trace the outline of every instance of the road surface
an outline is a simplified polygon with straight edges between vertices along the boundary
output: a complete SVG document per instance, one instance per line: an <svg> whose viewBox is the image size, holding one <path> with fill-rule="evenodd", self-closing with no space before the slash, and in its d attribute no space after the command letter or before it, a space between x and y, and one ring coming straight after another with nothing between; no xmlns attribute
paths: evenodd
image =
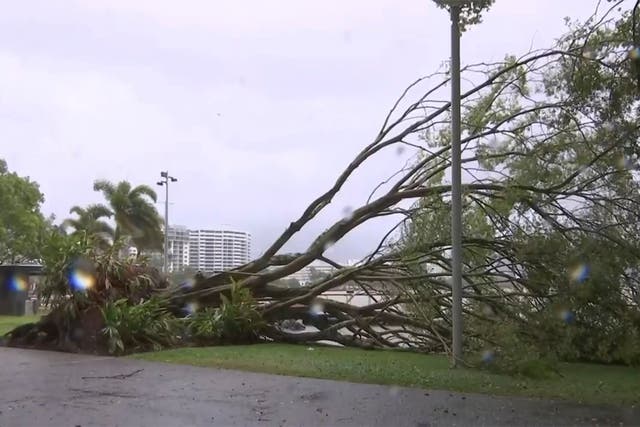
<svg viewBox="0 0 640 427"><path fill-rule="evenodd" d="M631 408L625 409L580 406L575 404L530 399L486 396L290 377L155 363L119 358L100 357L0 347L0 427L27 426L110 426L299 426L409 426L416 427L437 426L612 425L640 425L640 410Z"/></svg>

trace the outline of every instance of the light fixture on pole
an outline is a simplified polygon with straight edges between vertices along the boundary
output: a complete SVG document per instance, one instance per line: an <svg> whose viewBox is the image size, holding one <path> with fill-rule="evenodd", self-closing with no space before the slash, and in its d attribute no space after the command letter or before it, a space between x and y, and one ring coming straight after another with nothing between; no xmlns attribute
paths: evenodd
<svg viewBox="0 0 640 427"><path fill-rule="evenodd" d="M169 175L168 171L164 171L160 173L162 179L156 183L160 186L165 186L165 205L164 228L164 236L163 267L163 271L166 275L168 272L168 234L169 222L168 218L169 212L169 182L176 182L178 179Z"/></svg>
<svg viewBox="0 0 640 427"><path fill-rule="evenodd" d="M452 199L451 203L452 273L452 364L455 368L462 362L463 354L462 277L463 270L462 255L462 225L461 134L461 101L460 76L461 72L460 55L460 14L462 6L470 4L470 0L433 0L440 5L449 7L451 22L451 63L450 67L451 79L451 168L452 181L451 194Z"/></svg>

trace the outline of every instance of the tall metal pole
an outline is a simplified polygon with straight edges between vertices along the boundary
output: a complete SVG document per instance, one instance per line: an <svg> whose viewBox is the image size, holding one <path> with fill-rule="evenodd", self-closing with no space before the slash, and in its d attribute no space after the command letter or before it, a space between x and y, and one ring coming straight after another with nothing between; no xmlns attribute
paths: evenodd
<svg viewBox="0 0 640 427"><path fill-rule="evenodd" d="M169 252L168 243L168 233L169 221L168 217L169 213L169 183L170 179L167 177L165 180L165 216L164 218L165 222L164 245L164 256L163 269L165 274L168 274L168 250Z"/></svg>
<svg viewBox="0 0 640 427"><path fill-rule="evenodd" d="M161 180L156 183L160 186L165 186L165 205L164 228L164 246L163 267L163 271L166 275L168 272L168 256L169 248L168 241L169 221L168 217L169 207L169 186L170 182L175 182L178 180L174 177L170 176L168 171L164 171L160 173Z"/></svg>
<svg viewBox="0 0 640 427"><path fill-rule="evenodd" d="M452 249L452 366L456 367L462 362L463 354L463 327L462 304L462 199L461 189L462 185L461 178L461 95L460 82L461 78L460 49L460 6L453 3L450 7L451 25L451 110L451 145L452 203L451 217L452 223L451 227Z"/></svg>

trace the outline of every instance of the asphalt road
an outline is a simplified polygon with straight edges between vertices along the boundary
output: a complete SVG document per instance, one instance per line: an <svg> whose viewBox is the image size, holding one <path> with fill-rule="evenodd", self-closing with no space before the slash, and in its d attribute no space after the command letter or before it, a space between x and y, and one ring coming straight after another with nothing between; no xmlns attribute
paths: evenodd
<svg viewBox="0 0 640 427"><path fill-rule="evenodd" d="M606 425L640 425L640 410L590 407L573 404L529 399L496 397L308 379L154 363L118 358L111 358L6 348L0 348L0 427L29 426L153 426L394 426L437 426Z"/></svg>

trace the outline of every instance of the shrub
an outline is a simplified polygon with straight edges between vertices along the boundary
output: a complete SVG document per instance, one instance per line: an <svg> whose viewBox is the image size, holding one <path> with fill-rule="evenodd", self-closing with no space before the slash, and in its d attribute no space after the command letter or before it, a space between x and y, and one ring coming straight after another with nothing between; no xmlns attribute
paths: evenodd
<svg viewBox="0 0 640 427"><path fill-rule="evenodd" d="M246 343L258 340L265 323L256 308L256 303L249 289L240 286L233 282L229 296L221 295L221 306L217 308L208 308L197 312L189 317L187 329L194 340L200 344L210 344L222 342L227 343Z"/></svg>
<svg viewBox="0 0 640 427"><path fill-rule="evenodd" d="M257 340L264 325L263 321L260 314L257 310L255 301L249 289L240 286L234 282L231 288L230 296L221 295L222 303L219 312L222 330L221 336L224 341L233 343L240 342L248 342Z"/></svg>
<svg viewBox="0 0 640 427"><path fill-rule="evenodd" d="M530 331L523 330L524 325L519 325L512 321L503 321L493 323L490 330L485 330L484 338L488 338L490 343L485 342L479 362L481 366L492 371L512 375L533 378L546 378L556 376L558 372L557 369L558 359L555 352L551 351L541 344L538 336Z"/></svg>
<svg viewBox="0 0 640 427"><path fill-rule="evenodd" d="M190 336L196 344L207 345L218 343L222 337L223 326L220 310L212 308L207 308L192 315L188 320L188 325L187 329Z"/></svg>
<svg viewBox="0 0 640 427"><path fill-rule="evenodd" d="M120 354L128 352L151 349L156 350L176 344L180 329L178 320L169 313L160 299L154 298L137 305L129 305L128 299L124 298L113 302L107 302L102 311L105 323L102 333L107 341L108 351L113 354Z"/></svg>

